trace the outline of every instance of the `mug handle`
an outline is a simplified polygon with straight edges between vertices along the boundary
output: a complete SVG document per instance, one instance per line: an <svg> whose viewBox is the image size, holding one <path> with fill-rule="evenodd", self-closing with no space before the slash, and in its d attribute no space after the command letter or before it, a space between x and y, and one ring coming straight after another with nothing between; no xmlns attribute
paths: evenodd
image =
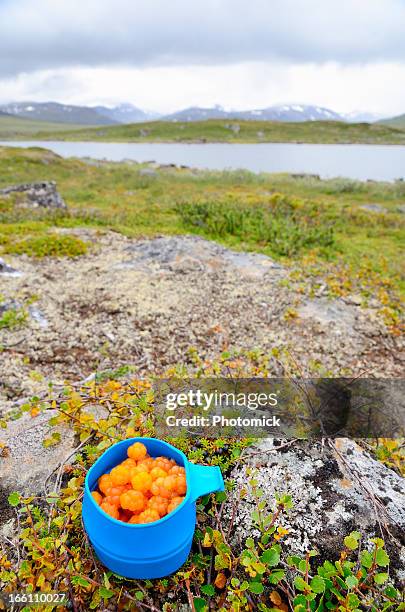
<svg viewBox="0 0 405 612"><path fill-rule="evenodd" d="M189 463L190 487L190 491L191 501L194 502L200 497L213 492L225 490L224 483L221 471L218 466L206 466Z"/></svg>

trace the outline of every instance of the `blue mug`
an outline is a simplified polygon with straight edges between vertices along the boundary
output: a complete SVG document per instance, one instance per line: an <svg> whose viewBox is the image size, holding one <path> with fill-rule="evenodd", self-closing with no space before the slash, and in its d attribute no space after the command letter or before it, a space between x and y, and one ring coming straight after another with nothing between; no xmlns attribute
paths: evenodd
<svg viewBox="0 0 405 612"><path fill-rule="evenodd" d="M184 453L167 443L158 439L142 437L124 440L110 447L91 467L86 476L82 511L84 527L97 556L104 565L115 573L128 578L137 579L152 579L167 576L178 570L186 561L190 551L196 522L196 498L212 492L224 490L224 483L219 466L203 466L190 463ZM98 480L102 474L107 473L114 467L127 458L127 449L135 442L142 442L151 457L164 456L174 459L177 464L185 468L187 487L187 491L184 501L172 512L155 522L144 524L129 524L112 518L103 511L90 494L96 489Z"/></svg>

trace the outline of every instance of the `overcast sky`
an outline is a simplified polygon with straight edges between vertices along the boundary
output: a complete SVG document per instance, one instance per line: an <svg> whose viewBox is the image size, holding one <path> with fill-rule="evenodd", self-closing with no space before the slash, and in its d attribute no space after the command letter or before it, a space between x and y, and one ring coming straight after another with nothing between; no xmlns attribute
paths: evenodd
<svg viewBox="0 0 405 612"><path fill-rule="evenodd" d="M405 0L0 0L0 103L17 100L56 101L81 104L112 104L127 101L144 108L165 112L192 105L210 106L217 104L236 109L265 107L273 104L291 102L323 105L341 112L364 110L387 115L405 112Z"/></svg>

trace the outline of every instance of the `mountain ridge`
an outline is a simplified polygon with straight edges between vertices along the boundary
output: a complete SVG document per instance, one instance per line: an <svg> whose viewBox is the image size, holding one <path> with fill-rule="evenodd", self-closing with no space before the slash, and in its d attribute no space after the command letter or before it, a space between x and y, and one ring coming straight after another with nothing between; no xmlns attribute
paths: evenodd
<svg viewBox="0 0 405 612"><path fill-rule="evenodd" d="M381 120L378 123L399 129L405 129L405 113L401 114L393 117Z"/></svg>
<svg viewBox="0 0 405 612"><path fill-rule="evenodd" d="M396 127L405 127L405 115L389 118L363 111L355 111L348 113L339 113L327 107L305 104L280 104L261 108L242 110L226 109L220 106L208 107L193 106L166 114L160 114L142 109L130 103L122 103L115 106L96 105L92 106L64 104L56 102L38 102L25 101L0 104L0 116L6 115L20 118L71 125L100 126L136 124L159 120L171 122L195 122L213 119L230 120L268 121L287 122L326 121L339 121L349 123L383 123Z"/></svg>
<svg viewBox="0 0 405 612"><path fill-rule="evenodd" d="M344 121L344 117L338 113L325 107L301 104L286 104L282 105L275 105L261 109L243 110L226 110L219 106L206 108L200 107L190 107L161 117L161 120L172 121L199 121L209 119L229 119L275 121L288 121L292 122L329 120Z"/></svg>

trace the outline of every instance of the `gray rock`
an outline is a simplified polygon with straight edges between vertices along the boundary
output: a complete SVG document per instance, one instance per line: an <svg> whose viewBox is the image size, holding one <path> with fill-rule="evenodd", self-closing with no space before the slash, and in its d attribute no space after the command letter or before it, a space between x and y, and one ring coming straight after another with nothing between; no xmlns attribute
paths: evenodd
<svg viewBox="0 0 405 612"><path fill-rule="evenodd" d="M299 180L302 179L312 179L318 181L322 180L321 179L319 174L303 173L292 173L290 174L291 178Z"/></svg>
<svg viewBox="0 0 405 612"><path fill-rule="evenodd" d="M361 205L360 208L367 211L381 213L387 212L387 209L381 205L377 203L366 203L368 204Z"/></svg>
<svg viewBox="0 0 405 612"><path fill-rule="evenodd" d="M141 168L139 171L139 175L142 176L148 176L153 177L157 176L157 172L153 169L151 168Z"/></svg>
<svg viewBox="0 0 405 612"><path fill-rule="evenodd" d="M7 264L6 263L1 257L0 259L0 275L14 277L19 277L23 274Z"/></svg>
<svg viewBox="0 0 405 612"><path fill-rule="evenodd" d="M340 300L331 300L327 298L318 298L305 301L298 309L298 315L303 319L312 319L324 325L328 325L332 324L339 328L353 330L356 320L356 309L354 306L347 304Z"/></svg>
<svg viewBox="0 0 405 612"><path fill-rule="evenodd" d="M302 554L315 547L322 555L331 559L338 558L344 537L355 528L367 536L380 536L379 525L385 525L387 529L384 535L388 543L387 547L399 580L405 576L403 561L405 552L405 481L397 474L373 458L353 441L346 439L335 440L337 452L327 445L312 441L300 441L286 449L277 451L273 439L266 439L248 452L245 464L235 467L230 477L237 482L223 513L224 518L232 516L232 503L237 502L237 510L233 528L233 539L237 541L259 534L252 521L251 512L256 507L249 480L254 477L263 491L269 509L275 509L275 494L291 494L294 506L287 515L283 515L279 523L290 531L284 543L293 553ZM239 500L237 496L242 488L246 490L246 496ZM253 474L248 473L253 467Z"/></svg>
<svg viewBox="0 0 405 612"><path fill-rule="evenodd" d="M67 209L67 206L63 199L56 189L56 184L53 180L48 182L26 183L7 187L1 190L0 189L0 194L7 195L14 193L22 194L22 204L31 208L36 208L40 207L44 208L63 209Z"/></svg>
<svg viewBox="0 0 405 612"><path fill-rule="evenodd" d="M23 314L27 315L34 321L42 328L46 328L48 326L48 322L44 314L36 306L30 305L27 310L23 303L13 300L8 301L0 302L0 316L6 312L11 310Z"/></svg>
<svg viewBox="0 0 405 612"><path fill-rule="evenodd" d="M17 490L25 495L35 494L40 490L49 474L64 460L75 447L73 431L66 427L58 429L61 434L61 442L46 449L43 445L43 440L51 435L51 429L48 423L49 419L57 415L57 410L48 410L33 418L27 413L17 420L7 422L9 427L0 430L0 442L4 443L7 450L0 459L1 475L1 485L4 495L13 490Z"/></svg>
<svg viewBox="0 0 405 612"><path fill-rule="evenodd" d="M405 204L404 204L397 206L397 211L400 213L405 214Z"/></svg>
<svg viewBox="0 0 405 612"><path fill-rule="evenodd" d="M43 312L36 307L31 305L28 309L29 314L33 320L37 322L40 327L44 329L48 327L48 322Z"/></svg>
<svg viewBox="0 0 405 612"><path fill-rule="evenodd" d="M245 277L255 278L262 277L269 271L273 272L282 268L265 255L254 253L239 252L228 249L214 242L206 240L197 236L172 236L139 241L127 249L136 257L122 265L126 267L131 267L141 269L156 268L184 274L199 270L207 272L228 269L235 271Z"/></svg>
<svg viewBox="0 0 405 612"><path fill-rule="evenodd" d="M4 301L0 302L0 316L9 311L16 311L21 309L22 307L21 303L18 302L14 300L10 300L8 301Z"/></svg>

